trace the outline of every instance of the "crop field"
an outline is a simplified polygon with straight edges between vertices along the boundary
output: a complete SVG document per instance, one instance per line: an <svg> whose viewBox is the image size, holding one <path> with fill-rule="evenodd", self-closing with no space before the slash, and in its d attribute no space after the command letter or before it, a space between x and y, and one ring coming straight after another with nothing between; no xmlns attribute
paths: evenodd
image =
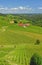
<svg viewBox="0 0 42 65"><path fill-rule="evenodd" d="M30 60L33 54L35 53L38 53L40 56L42 60L42 27L39 27L39 26L33 26L33 25L31 25L29 27L25 27L25 28L20 26L18 26L18 24L7 24L7 23L5 24L5 23L0 22L0 65L30 65ZM40 44L39 45L35 45L36 42L36 40L40 40ZM1 24L2 24L2 25ZM7 24L7 25L6 25Z"/></svg>
<svg viewBox="0 0 42 65"><path fill-rule="evenodd" d="M37 46L30 44L26 45L28 44L19 44L21 45L16 45L16 49L15 47L9 48L10 47L5 48L7 47L0 48L1 49L0 52L0 65L8 65L6 64L12 65L16 64L17 65L29 65L31 56L35 53L38 53L41 57L42 59L42 46L41 45ZM10 46L11 46L11 45L10 44Z"/></svg>

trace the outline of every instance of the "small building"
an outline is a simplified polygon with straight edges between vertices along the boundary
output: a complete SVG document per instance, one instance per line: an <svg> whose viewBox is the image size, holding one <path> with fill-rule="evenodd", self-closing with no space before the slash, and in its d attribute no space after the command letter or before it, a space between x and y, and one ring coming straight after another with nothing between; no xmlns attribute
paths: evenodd
<svg viewBox="0 0 42 65"><path fill-rule="evenodd" d="M30 23L25 23L27 24L23 24L26 26L30 26Z"/></svg>
<svg viewBox="0 0 42 65"><path fill-rule="evenodd" d="M21 22L17 25L24 27L26 27L30 26L30 23L25 23L25 24Z"/></svg>
<svg viewBox="0 0 42 65"><path fill-rule="evenodd" d="M17 25L22 26L23 26L23 23L21 22Z"/></svg>

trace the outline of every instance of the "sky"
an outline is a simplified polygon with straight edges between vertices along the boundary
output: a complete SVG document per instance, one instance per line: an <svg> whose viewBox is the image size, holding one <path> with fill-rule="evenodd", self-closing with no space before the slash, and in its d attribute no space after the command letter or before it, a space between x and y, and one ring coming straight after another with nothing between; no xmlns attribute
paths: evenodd
<svg viewBox="0 0 42 65"><path fill-rule="evenodd" d="M0 0L0 13L13 13L11 14L15 13L13 14L17 13L15 14L20 13L42 13L42 0Z"/></svg>

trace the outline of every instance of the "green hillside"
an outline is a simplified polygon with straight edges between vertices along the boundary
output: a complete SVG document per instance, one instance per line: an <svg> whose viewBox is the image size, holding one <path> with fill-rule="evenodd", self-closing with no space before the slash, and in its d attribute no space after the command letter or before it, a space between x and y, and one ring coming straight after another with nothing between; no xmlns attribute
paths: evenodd
<svg viewBox="0 0 42 65"><path fill-rule="evenodd" d="M32 25L31 21L30 21L30 26L24 27L23 26L19 26L18 23L13 23L13 24L10 24L10 21L14 19L14 17L17 17L16 15L12 16L12 15L8 15L6 16L5 14L4 16L1 15L0 17L0 65L15 65L16 64L16 65L30 65L30 60L32 56L34 53L38 53L42 59L42 27L39 26ZM39 45L35 45L35 44L38 39L40 41L40 44ZM25 23L30 20L25 19L25 22L24 19L22 19L22 22ZM17 22L20 21L21 19L17 18L15 20L17 20ZM11 18L11 17L13 17ZM19 16L18 17L19 17ZM42 60L41 61L42 61Z"/></svg>

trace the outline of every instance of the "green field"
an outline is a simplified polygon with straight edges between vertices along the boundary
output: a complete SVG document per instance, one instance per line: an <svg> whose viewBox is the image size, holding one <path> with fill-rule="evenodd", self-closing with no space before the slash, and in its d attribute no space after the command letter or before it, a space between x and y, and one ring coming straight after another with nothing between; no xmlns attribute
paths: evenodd
<svg viewBox="0 0 42 65"><path fill-rule="evenodd" d="M18 26L18 24L13 24L11 25L12 24L2 23L2 22L0 22L0 65L29 65L30 62L30 60L32 56L34 53L38 53L41 57L42 58L42 27L39 27L39 26L33 26L32 24L28 27L25 28L24 27ZM40 44L39 45L35 45L36 41L38 39L40 40ZM2 20L0 20L0 21L2 21ZM1 19L1 18L0 18ZM7 25L6 24L7 24Z"/></svg>

